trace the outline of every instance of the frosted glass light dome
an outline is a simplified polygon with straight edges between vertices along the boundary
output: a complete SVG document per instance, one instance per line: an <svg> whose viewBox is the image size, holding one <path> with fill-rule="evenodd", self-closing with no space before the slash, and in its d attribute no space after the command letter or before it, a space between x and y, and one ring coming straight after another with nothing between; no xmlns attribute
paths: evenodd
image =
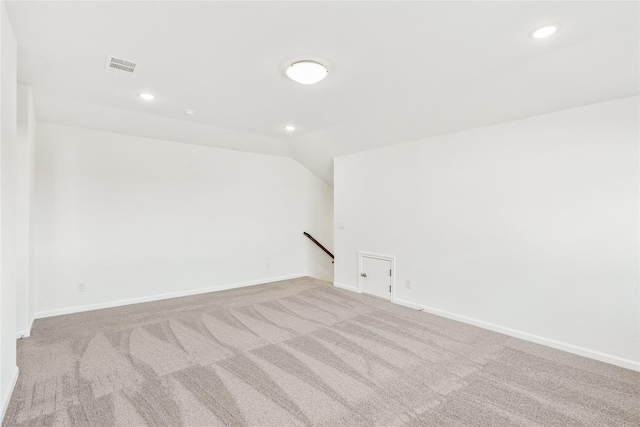
<svg viewBox="0 0 640 427"><path fill-rule="evenodd" d="M286 73L288 77L297 82L303 84L314 84L326 78L328 74L328 69L321 64L313 61L305 61L307 60L294 63L287 68Z"/></svg>

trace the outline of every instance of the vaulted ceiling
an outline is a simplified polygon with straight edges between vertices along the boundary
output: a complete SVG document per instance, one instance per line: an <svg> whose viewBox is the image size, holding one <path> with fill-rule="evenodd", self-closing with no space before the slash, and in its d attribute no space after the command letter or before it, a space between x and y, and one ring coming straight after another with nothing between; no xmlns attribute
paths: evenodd
<svg viewBox="0 0 640 427"><path fill-rule="evenodd" d="M593 1L539 2L340 2L257 2L151 1L105 2L7 1L7 7L19 47L19 80L32 86L39 120L194 144L293 157L330 184L335 156L638 94L640 36L638 2ZM300 59L314 59L329 67L329 77L314 85L302 85L286 78L285 68ZM140 66L135 79L104 70L108 54L135 61ZM558 33L546 39L531 39L531 30L548 23L560 24ZM136 95L142 91L156 94L154 102L145 102ZM193 118L182 114L186 107L198 111ZM294 124L297 130L287 134L284 125Z"/></svg>

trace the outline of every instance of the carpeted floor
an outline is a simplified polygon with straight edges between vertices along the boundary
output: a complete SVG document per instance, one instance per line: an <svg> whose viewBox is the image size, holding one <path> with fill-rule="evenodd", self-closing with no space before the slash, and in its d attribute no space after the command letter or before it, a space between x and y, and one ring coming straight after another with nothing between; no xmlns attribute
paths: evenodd
<svg viewBox="0 0 640 427"><path fill-rule="evenodd" d="M640 425L640 373L626 370L336 288L315 279L304 278L215 293L37 320L31 337L18 342L19 379L3 426L241 426L458 426L583 425L587 426Z"/></svg>

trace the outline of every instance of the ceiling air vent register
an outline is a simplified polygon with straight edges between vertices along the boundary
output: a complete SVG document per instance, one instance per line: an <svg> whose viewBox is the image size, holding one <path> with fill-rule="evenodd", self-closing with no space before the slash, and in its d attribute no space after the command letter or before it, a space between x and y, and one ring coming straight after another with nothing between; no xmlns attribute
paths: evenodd
<svg viewBox="0 0 640 427"><path fill-rule="evenodd" d="M137 70L137 63L120 58L109 55L107 59L106 70L128 75L132 77L135 77Z"/></svg>

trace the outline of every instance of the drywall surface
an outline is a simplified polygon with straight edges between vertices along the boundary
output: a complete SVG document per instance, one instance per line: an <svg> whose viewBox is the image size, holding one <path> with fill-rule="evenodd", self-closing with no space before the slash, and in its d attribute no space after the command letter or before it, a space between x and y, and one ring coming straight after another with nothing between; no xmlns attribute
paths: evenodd
<svg viewBox="0 0 640 427"><path fill-rule="evenodd" d="M17 46L7 14L4 3L0 1L0 153L0 418L4 417L4 412L17 378L18 370L16 364L16 171L16 115L16 88Z"/></svg>
<svg viewBox="0 0 640 427"><path fill-rule="evenodd" d="M291 158L219 149L38 122L36 158L35 279L35 303L36 317L148 299L157 296L185 295L203 289L213 289L309 274L331 279L319 265L331 265L331 261L320 251L310 252L310 244L302 231L332 232L331 188Z"/></svg>
<svg viewBox="0 0 640 427"><path fill-rule="evenodd" d="M35 111L31 89L28 85L18 84L17 93L17 246L17 336L29 336L34 313L33 308L33 279L32 274L33 262L34 236L32 232L32 209L35 193L35 156L36 120Z"/></svg>
<svg viewBox="0 0 640 427"><path fill-rule="evenodd" d="M631 97L497 125L340 157L335 160L335 223L344 223L344 229L335 229L336 252L335 277L336 285L357 288L359 250L397 257L395 299L400 303L628 367L640 369L639 202L638 97Z"/></svg>
<svg viewBox="0 0 640 427"><path fill-rule="evenodd" d="M309 225L305 231L312 236L330 252L334 252L333 214L333 188L318 178L315 174L311 173L312 183L311 190L304 195L304 201L305 211L300 213L306 218ZM314 243L308 239L306 246L307 256L307 268L312 276L331 282L334 278L333 260ZM316 181L317 178L320 182Z"/></svg>

